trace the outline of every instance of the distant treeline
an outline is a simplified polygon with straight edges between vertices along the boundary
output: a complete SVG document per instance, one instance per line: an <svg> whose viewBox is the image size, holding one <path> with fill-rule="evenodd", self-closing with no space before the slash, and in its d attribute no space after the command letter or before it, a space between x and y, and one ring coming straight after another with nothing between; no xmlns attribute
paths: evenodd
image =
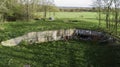
<svg viewBox="0 0 120 67"><path fill-rule="evenodd" d="M65 7L61 7L58 9L62 12L79 12L83 11L90 12L95 12L95 8L75 8Z"/></svg>

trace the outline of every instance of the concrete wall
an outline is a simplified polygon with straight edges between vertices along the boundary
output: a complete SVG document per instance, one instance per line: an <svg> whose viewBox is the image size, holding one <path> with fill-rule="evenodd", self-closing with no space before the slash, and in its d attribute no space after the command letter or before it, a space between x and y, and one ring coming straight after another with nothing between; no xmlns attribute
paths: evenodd
<svg viewBox="0 0 120 67"><path fill-rule="evenodd" d="M6 41L2 41L1 44L1 45L6 46L14 46L19 45L20 42L24 41L29 44L36 43L46 42L51 41L63 40L70 39L75 39L89 40L87 39L96 40L104 40L104 39L109 37L105 37L107 36L101 32L87 30L73 29L68 29L66 30L55 30L47 31L33 32L28 33L22 36L11 39ZM78 35L84 35L91 36L87 38L85 39L83 36L83 38ZM90 37L93 36L92 39Z"/></svg>
<svg viewBox="0 0 120 67"><path fill-rule="evenodd" d="M69 29L67 30L59 30L45 31L35 32L31 32L22 36L15 38L5 41L3 41L2 40L1 45L6 46L15 46L19 44L20 42L24 41L28 43L28 44L37 43L46 42L51 41L64 40L64 37L68 36L72 36L75 31L75 29Z"/></svg>

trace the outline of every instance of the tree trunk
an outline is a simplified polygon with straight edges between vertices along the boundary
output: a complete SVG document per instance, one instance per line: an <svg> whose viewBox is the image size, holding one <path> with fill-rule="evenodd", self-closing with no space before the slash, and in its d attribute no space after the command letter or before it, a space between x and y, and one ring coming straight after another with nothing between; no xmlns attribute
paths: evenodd
<svg viewBox="0 0 120 67"><path fill-rule="evenodd" d="M99 23L98 27L102 26L101 25L101 8L99 6Z"/></svg>
<svg viewBox="0 0 120 67"><path fill-rule="evenodd" d="M115 34L117 34L118 22L118 12L116 7L115 9Z"/></svg>
<svg viewBox="0 0 120 67"><path fill-rule="evenodd" d="M44 17L46 20L47 14L47 6L44 6Z"/></svg>
<svg viewBox="0 0 120 67"><path fill-rule="evenodd" d="M108 28L108 24L109 18L109 13L107 11L106 16L106 28Z"/></svg>

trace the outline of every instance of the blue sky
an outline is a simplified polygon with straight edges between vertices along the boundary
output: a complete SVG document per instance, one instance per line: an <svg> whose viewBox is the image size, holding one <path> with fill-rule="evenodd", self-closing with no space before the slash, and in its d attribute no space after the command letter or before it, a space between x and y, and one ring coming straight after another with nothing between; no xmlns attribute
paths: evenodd
<svg viewBox="0 0 120 67"><path fill-rule="evenodd" d="M90 7L91 4L92 6L92 1L94 0L54 0L56 5L56 6L60 6L73 7Z"/></svg>

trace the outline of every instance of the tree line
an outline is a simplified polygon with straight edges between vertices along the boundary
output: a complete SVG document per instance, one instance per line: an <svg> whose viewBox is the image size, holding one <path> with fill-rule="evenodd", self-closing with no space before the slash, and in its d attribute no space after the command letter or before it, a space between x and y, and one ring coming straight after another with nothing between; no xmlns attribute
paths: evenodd
<svg viewBox="0 0 120 67"><path fill-rule="evenodd" d="M98 16L99 25L98 26L100 27L103 20L104 20L106 24L106 28L110 31L111 31L116 34L118 34L118 30L120 22L120 0L95 0L93 3L93 5L95 8L97 12Z"/></svg>
<svg viewBox="0 0 120 67"><path fill-rule="evenodd" d="M81 11L88 12L95 12L94 8L89 8L85 7L81 8L72 8L68 7L67 9L67 7L65 8L59 7L59 10L62 12L83 12Z"/></svg>
<svg viewBox="0 0 120 67"><path fill-rule="evenodd" d="M8 21L24 20L30 20L38 17L35 15L35 13L40 12L44 12L44 18L45 18L48 11L55 11L56 10L57 12L57 9L54 4L53 0L0 0L0 19L3 21L7 20Z"/></svg>

